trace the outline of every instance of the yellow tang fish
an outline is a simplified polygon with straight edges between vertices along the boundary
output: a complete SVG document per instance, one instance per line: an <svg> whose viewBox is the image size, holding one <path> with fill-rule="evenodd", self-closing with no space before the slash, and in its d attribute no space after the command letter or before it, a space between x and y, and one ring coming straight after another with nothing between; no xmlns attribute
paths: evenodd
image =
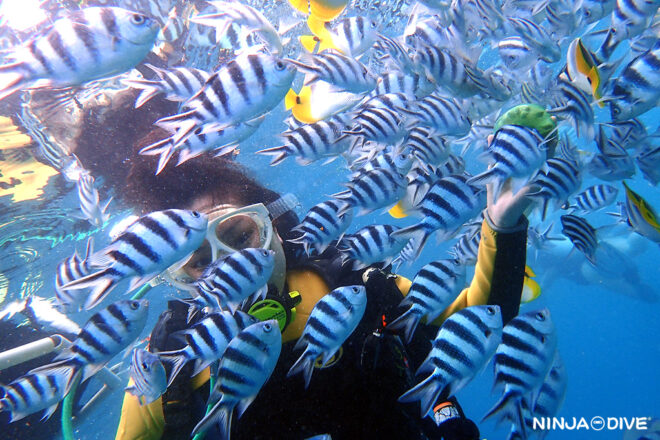
<svg viewBox="0 0 660 440"><path fill-rule="evenodd" d="M567 52L567 64L566 66L569 77L576 86L586 92L591 93L596 100L601 108L605 105L601 100L602 96L601 91L601 75L597 64L592 54L583 44L580 38L576 38L570 45Z"/></svg>
<svg viewBox="0 0 660 440"><path fill-rule="evenodd" d="M628 222L634 231L656 243L660 243L660 224L657 216L652 207L640 196L629 188L625 181L623 183L626 193L626 211L628 218Z"/></svg>
<svg viewBox="0 0 660 440"><path fill-rule="evenodd" d="M318 19L326 22L334 19L342 13L348 4L348 0L289 0L289 3L297 10L307 15L308 14Z"/></svg>
<svg viewBox="0 0 660 440"><path fill-rule="evenodd" d="M539 284L531 278L533 278L537 276L528 265L525 268L524 283L521 298L521 303L528 303L534 300L539 297L541 293L541 289Z"/></svg>

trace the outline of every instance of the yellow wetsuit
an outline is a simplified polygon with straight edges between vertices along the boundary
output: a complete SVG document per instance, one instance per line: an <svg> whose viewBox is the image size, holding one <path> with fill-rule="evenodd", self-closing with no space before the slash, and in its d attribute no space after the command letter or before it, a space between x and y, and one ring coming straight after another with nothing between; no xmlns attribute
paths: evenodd
<svg viewBox="0 0 660 440"><path fill-rule="evenodd" d="M526 232L527 226L526 219L521 219L519 226L503 233L494 231L487 222L483 222L477 263L474 277L469 287L463 290L456 299L433 324L440 325L446 317L465 307L490 303L501 305L505 323L517 314L524 277ZM124 398L121 419L115 440L158 440L164 432L164 414L160 398L148 405L141 406L137 398L127 392ZM290 290L299 291L302 302L296 306L296 317L283 332L283 342L298 339L310 313L317 301L331 290L320 275L310 270L295 270L287 273L287 282ZM411 284L410 280L398 275L395 281L403 295L407 294ZM208 379L208 369L191 380L191 388L196 389Z"/></svg>

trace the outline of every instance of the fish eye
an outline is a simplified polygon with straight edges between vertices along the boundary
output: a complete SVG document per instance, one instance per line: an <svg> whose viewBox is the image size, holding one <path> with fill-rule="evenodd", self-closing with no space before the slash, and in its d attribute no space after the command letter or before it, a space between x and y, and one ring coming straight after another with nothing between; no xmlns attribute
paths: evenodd
<svg viewBox="0 0 660 440"><path fill-rule="evenodd" d="M192 215L194 218L198 218L200 217L200 213L196 211L192 211Z"/></svg>
<svg viewBox="0 0 660 440"><path fill-rule="evenodd" d="M357 293L359 292L359 288L357 287L353 287L352 289L353 293Z"/></svg>
<svg viewBox="0 0 660 440"><path fill-rule="evenodd" d="M133 310L137 310L139 307L139 303L136 301L131 301L130 304L130 308Z"/></svg>
<svg viewBox="0 0 660 440"><path fill-rule="evenodd" d="M262 251L262 255L265 257L267 257L269 255L269 251L265 249Z"/></svg>
<svg viewBox="0 0 660 440"><path fill-rule="evenodd" d="M280 71L284 69L286 67L284 63L281 61L277 61L275 65L276 69Z"/></svg>
<svg viewBox="0 0 660 440"><path fill-rule="evenodd" d="M495 308L493 307L488 307L487 309L487 313L490 315L494 315L495 313Z"/></svg>
<svg viewBox="0 0 660 440"><path fill-rule="evenodd" d="M141 364L141 368L144 370L149 371L149 366L146 362L142 362Z"/></svg>
<svg viewBox="0 0 660 440"><path fill-rule="evenodd" d="M270 332L272 329L272 328L271 324L267 323L266 322L263 326L264 331L266 332Z"/></svg>
<svg viewBox="0 0 660 440"><path fill-rule="evenodd" d="M371 26L372 28L376 28L377 27L377 23L373 21L371 21Z"/></svg>
<svg viewBox="0 0 660 440"><path fill-rule="evenodd" d="M585 17L589 17L591 16L591 12L588 10L584 10L584 15Z"/></svg>
<svg viewBox="0 0 660 440"><path fill-rule="evenodd" d="M535 316L537 320L541 321L545 321L545 316L542 312L538 312Z"/></svg>
<svg viewBox="0 0 660 440"><path fill-rule="evenodd" d="M610 31L613 35L616 34L617 30L616 32L616 28L610 28Z"/></svg>
<svg viewBox="0 0 660 440"><path fill-rule="evenodd" d="M146 18L146 17L140 14L133 14L131 17L131 22L136 25L141 25L145 22Z"/></svg>

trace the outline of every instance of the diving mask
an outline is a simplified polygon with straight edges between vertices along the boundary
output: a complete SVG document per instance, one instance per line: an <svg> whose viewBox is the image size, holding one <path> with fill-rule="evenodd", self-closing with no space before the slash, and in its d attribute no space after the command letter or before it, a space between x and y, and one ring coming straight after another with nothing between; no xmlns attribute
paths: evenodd
<svg viewBox="0 0 660 440"><path fill-rule="evenodd" d="M205 239L202 245L181 265L169 269L166 275L167 280L176 287L186 290L195 290L194 283L200 277L207 266L220 257L247 248L261 248L273 250L275 254L275 266L271 277L268 283L274 285L280 293L283 289L285 280L286 264L284 252L280 239L276 235L272 224L273 216L267 207L262 202L236 209L230 205L222 205L207 213L209 220ZM282 202L281 199L268 206Z"/></svg>

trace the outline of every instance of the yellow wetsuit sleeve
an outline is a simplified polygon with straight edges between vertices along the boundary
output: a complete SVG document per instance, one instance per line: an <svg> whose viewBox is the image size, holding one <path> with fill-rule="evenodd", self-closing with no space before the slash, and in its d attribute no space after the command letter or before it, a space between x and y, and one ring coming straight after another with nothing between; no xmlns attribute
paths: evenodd
<svg viewBox="0 0 660 440"><path fill-rule="evenodd" d="M439 326L452 314L466 307L477 305L494 304L499 305L502 309L504 324L517 315L523 286L526 255L527 220L522 218L519 226L513 232L499 232L494 230L487 221L482 222L481 236L474 276L469 287L463 290L450 306L438 317L431 323Z"/></svg>
<svg viewBox="0 0 660 440"><path fill-rule="evenodd" d="M147 405L140 405L139 399L135 396L129 393L125 393L122 407L121 416L115 439L116 440L155 440L160 439L164 431L164 418L161 397ZM129 386L133 383L129 380Z"/></svg>

